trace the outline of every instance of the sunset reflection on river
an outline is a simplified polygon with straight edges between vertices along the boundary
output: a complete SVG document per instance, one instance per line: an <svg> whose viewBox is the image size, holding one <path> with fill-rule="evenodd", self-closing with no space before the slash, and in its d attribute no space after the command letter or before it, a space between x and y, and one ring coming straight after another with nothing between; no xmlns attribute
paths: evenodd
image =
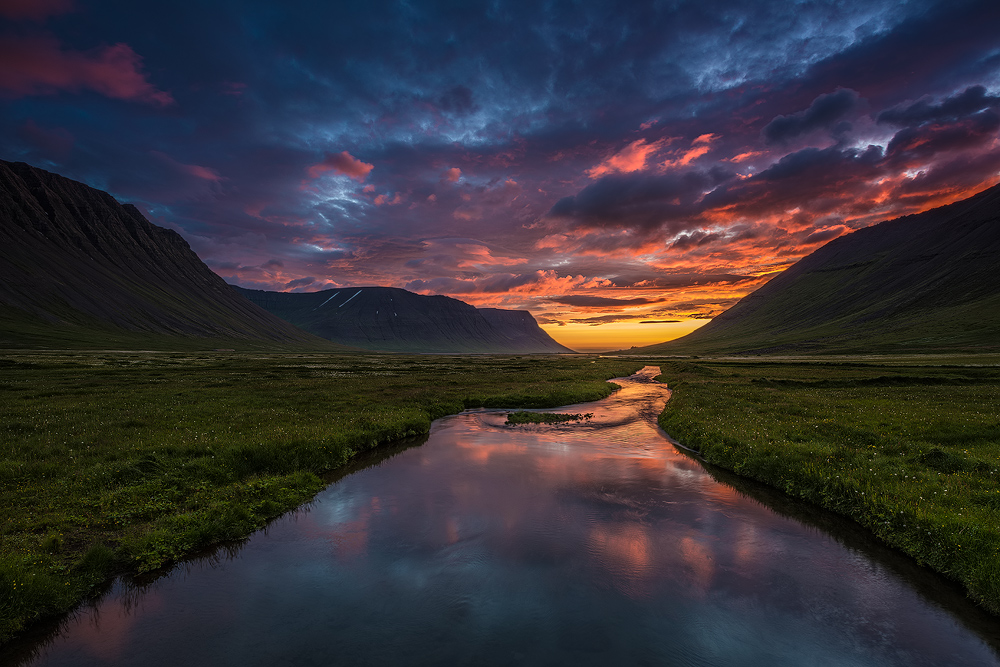
<svg viewBox="0 0 1000 667"><path fill-rule="evenodd" d="M715 479L696 460L676 449L654 423L670 391L652 380L659 370L648 367L642 375L620 381L624 389L604 401L559 410L595 415L584 423L508 427L501 411L476 411L436 421L428 442L335 482L309 508L278 521L251 539L232 560L189 562L131 599L119 584L93 612L79 612L32 665L81 665L464 664L869 665L998 665L990 645L867 554L847 548L818 529L781 515Z"/></svg>

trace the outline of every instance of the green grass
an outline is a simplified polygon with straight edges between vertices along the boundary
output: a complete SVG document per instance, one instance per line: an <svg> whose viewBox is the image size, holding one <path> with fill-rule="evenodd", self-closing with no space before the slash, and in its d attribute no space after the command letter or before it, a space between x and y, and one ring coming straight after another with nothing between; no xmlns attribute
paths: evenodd
<svg viewBox="0 0 1000 667"><path fill-rule="evenodd" d="M1000 614L1000 408L1000 371L995 357L974 360L983 365L921 365L911 359L905 363L870 361L862 363L807 361L776 363L772 361L663 360L661 379L673 387L673 394L659 420L665 431L684 445L698 449L709 462L855 519L891 546L901 549L923 564L965 585L968 595L991 612Z"/></svg>
<svg viewBox="0 0 1000 667"><path fill-rule="evenodd" d="M542 408L600 399L614 389L605 379L631 374L642 365L634 361L585 357L475 357L309 354L145 353L24 353L0 355L0 601L0 640L8 638L35 619L67 610L116 572L143 572L158 569L204 546L244 537L270 519L305 502L324 486L318 474L345 466L358 454L378 445L427 432L433 419L473 407Z"/></svg>
<svg viewBox="0 0 1000 667"><path fill-rule="evenodd" d="M517 411L508 414L505 424L509 425L528 424L547 424L586 420L593 418L593 413L580 414L554 413L541 413L521 411Z"/></svg>

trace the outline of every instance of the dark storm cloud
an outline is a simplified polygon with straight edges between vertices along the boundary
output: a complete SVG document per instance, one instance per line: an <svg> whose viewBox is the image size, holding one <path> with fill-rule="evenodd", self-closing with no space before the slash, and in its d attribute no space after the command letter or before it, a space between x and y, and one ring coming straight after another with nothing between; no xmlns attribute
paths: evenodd
<svg viewBox="0 0 1000 667"><path fill-rule="evenodd" d="M406 289L422 292L445 293L503 293L511 290L538 282L537 274L511 275L505 275L501 274L478 280L463 280L446 277L437 278L430 280L414 280L405 284Z"/></svg>
<svg viewBox="0 0 1000 667"><path fill-rule="evenodd" d="M718 0L620 3L591 0L572 4L517 2L411 3L381 0L364 3L183 2L93 3L42 0L3 5L29 7L0 27L0 55L31 66L0 70L0 158L24 160L101 188L140 207L154 222L179 230L210 265L245 283L281 289L318 289L330 282L405 285L419 291L479 295L498 301L526 294L597 298L592 289L681 291L713 284L749 289L763 252L792 260L839 230L959 195L995 177L997 34L1000 12L994 2L799 2ZM553 311L596 303L563 301ZM629 305L616 298L597 307Z"/></svg>
<svg viewBox="0 0 1000 667"><path fill-rule="evenodd" d="M306 277L289 281L284 285L284 289L290 289L308 286L316 282L316 277Z"/></svg>
<svg viewBox="0 0 1000 667"><path fill-rule="evenodd" d="M915 125L931 121L953 121L989 108L1000 106L1000 96L987 94L986 88L981 85L968 87L965 91L943 100L938 104L934 104L927 100L920 100L912 104L898 106L879 113L877 122L901 126Z"/></svg>
<svg viewBox="0 0 1000 667"><path fill-rule="evenodd" d="M765 215L800 205L817 206L816 198L839 192L846 196L852 183L871 179L883 172L884 154L878 146L861 149L833 146L825 149L807 148L787 155L751 178L734 180L724 172L709 173L696 171L658 176L646 174L608 176L583 189L577 196L560 199L548 213L552 219L568 219L574 226L598 228L622 227L644 232L654 229L672 233L687 231L676 240L677 249L682 250L721 239L719 235L698 230L705 214L714 210L729 209L744 215Z"/></svg>
<svg viewBox="0 0 1000 667"><path fill-rule="evenodd" d="M657 174L641 173L605 176L576 195L559 199L547 214L552 218L572 220L575 226L597 228L626 227L649 230L664 225L677 230L683 229L684 221L698 211L698 202L706 192L734 177L733 173L721 168L714 168L709 171L694 170L678 174Z"/></svg>
<svg viewBox="0 0 1000 667"><path fill-rule="evenodd" d="M566 295L568 296L550 297L548 300L555 303L587 308L610 307L618 307L644 305L661 302L663 299L655 299L639 298L625 299L579 295Z"/></svg>
<svg viewBox="0 0 1000 667"><path fill-rule="evenodd" d="M843 132L851 128L837 123L859 106L859 96L854 90L842 89L835 92L817 97L807 109L793 114L777 116L763 128L762 133L767 143L783 143L800 136L821 129L831 130L837 127Z"/></svg>
<svg viewBox="0 0 1000 667"><path fill-rule="evenodd" d="M850 87L875 104L895 105L908 97L913 99L933 91L945 90L949 93L964 82L976 82L996 69L990 58L996 54L997 28L1000 24L1000 4L989 0L972 0L963 2L929 3L922 7L914 6L914 11L890 30L879 31L812 65L801 79L801 85L830 89L837 86Z"/></svg>
<svg viewBox="0 0 1000 667"><path fill-rule="evenodd" d="M912 128L905 128L896 133L887 146L887 155L894 160L925 160L939 153L964 149L979 146L995 138L1000 126L1000 114L992 110L985 110L949 125L927 124Z"/></svg>

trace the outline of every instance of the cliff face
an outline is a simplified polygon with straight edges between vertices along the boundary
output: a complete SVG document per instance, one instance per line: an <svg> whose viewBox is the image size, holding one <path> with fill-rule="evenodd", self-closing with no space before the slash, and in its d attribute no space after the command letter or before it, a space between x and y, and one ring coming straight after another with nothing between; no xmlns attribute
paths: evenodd
<svg viewBox="0 0 1000 667"><path fill-rule="evenodd" d="M203 337L271 341L308 341L314 339L242 298L204 264L176 232L150 224L134 206L120 204L107 193L23 163L0 162L0 347L31 345L31 332L64 329L68 332L117 331L187 337Z"/></svg>
<svg viewBox="0 0 1000 667"><path fill-rule="evenodd" d="M373 350L431 353L563 353L572 351L555 341L539 327L528 311L508 311L496 309L478 309L459 300L444 296L423 296L402 289L383 287L355 287L309 293L287 293L252 290L236 287L241 294L272 313L316 335L338 343Z"/></svg>
<svg viewBox="0 0 1000 667"><path fill-rule="evenodd" d="M995 186L969 199L923 213L883 222L836 239L807 256L703 327L683 338L640 351L728 353L737 352L899 352L1000 351L1000 186Z"/></svg>

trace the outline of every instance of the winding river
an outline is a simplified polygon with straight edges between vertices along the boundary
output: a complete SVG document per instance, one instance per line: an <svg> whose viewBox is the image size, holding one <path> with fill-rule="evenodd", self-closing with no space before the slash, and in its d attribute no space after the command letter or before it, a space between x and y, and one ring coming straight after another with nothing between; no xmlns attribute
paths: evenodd
<svg viewBox="0 0 1000 667"><path fill-rule="evenodd" d="M144 587L120 580L95 604L81 609L45 636L0 652L0 662L30 665L507 665L888 666L1000 665L1000 622L969 605L951 586L876 543L853 524L706 467L671 443L655 422L670 392L652 379L660 370L651 367L618 381L623 390L602 401L563 408L560 412L595 413L589 421L556 425L504 426L506 412L474 411L436 421L426 442L335 481L308 506L277 520L237 549L184 563Z"/></svg>

